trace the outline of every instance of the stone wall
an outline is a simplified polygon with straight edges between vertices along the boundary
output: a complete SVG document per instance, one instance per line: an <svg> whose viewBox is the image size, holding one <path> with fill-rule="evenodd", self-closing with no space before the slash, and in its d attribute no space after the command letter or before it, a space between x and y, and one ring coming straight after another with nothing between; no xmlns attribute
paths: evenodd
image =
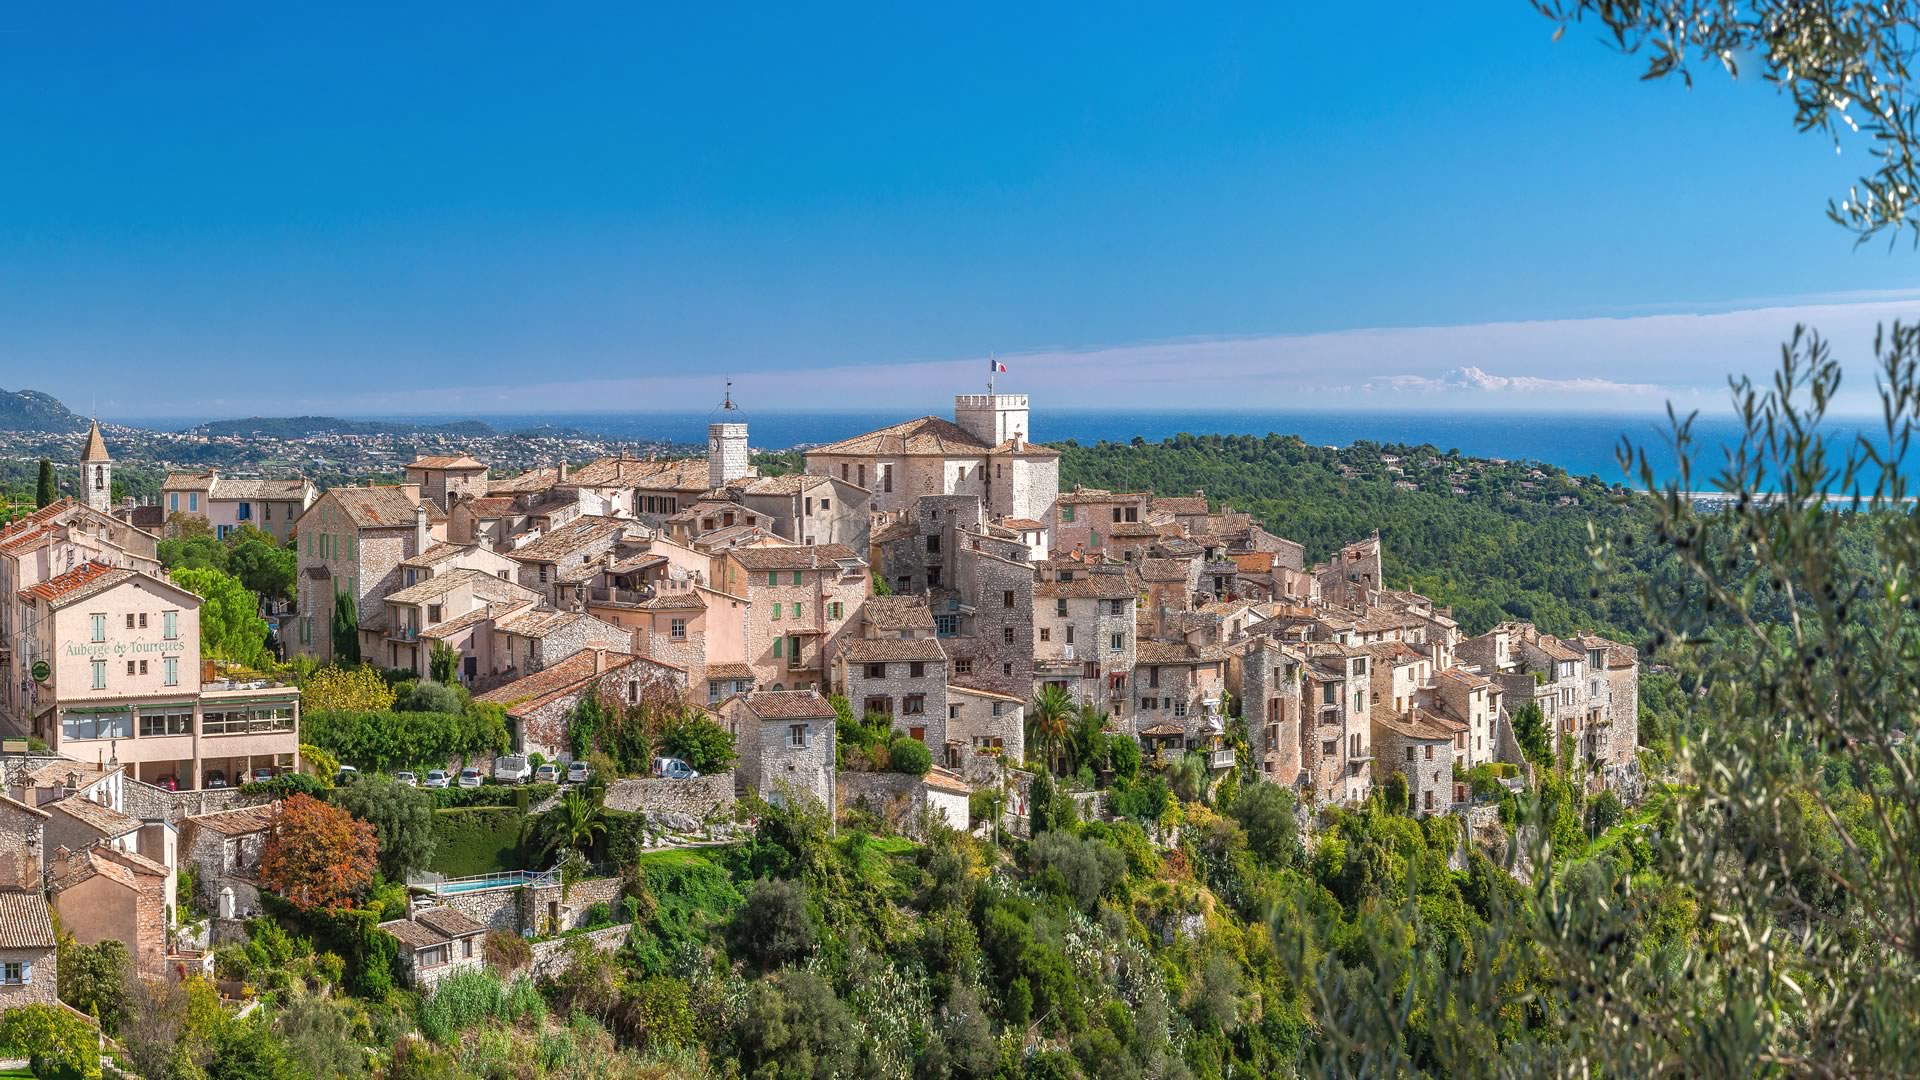
<svg viewBox="0 0 1920 1080"><path fill-rule="evenodd" d="M867 675L868 663L848 662L845 666L845 693L856 714L864 717L870 699L885 698L888 705L894 732L911 735L911 728L922 728L922 740L938 755L948 735L948 663L944 660L877 662L873 665L885 671L884 677L872 678ZM912 714L906 712L906 697L917 694L921 697L920 712ZM916 665L923 672L917 677L912 674Z"/></svg>
<svg viewBox="0 0 1920 1080"><path fill-rule="evenodd" d="M560 662L585 649L598 648L621 652L630 651L632 640L630 632L591 616L586 616L556 629L535 642L533 664L528 667L528 675Z"/></svg>
<svg viewBox="0 0 1920 1080"><path fill-rule="evenodd" d="M533 958L529 967L529 974L536 979L550 979L562 974L570 968L572 961L569 946L574 940L585 940L595 949L602 952L610 952L620 947L628 935L629 927L623 924L586 932L572 937L556 938L532 944Z"/></svg>
<svg viewBox="0 0 1920 1080"><path fill-rule="evenodd" d="M159 787L135 780L128 776L125 781L123 791L124 813L143 820L163 820L177 827L184 818L270 802L267 796L245 794L234 788L225 789L171 792Z"/></svg>
<svg viewBox="0 0 1920 1080"><path fill-rule="evenodd" d="M526 889L516 887L470 891L439 897L441 906L457 910L486 925L489 929L522 933L521 912L521 895Z"/></svg>
<svg viewBox="0 0 1920 1080"><path fill-rule="evenodd" d="M730 813L735 800L735 774L731 769L723 773L703 775L690 781L654 778L618 780L609 785L605 798L606 808L630 812L644 812L651 818L668 813L688 815L698 821L713 815Z"/></svg>
<svg viewBox="0 0 1920 1080"><path fill-rule="evenodd" d="M6 1010L33 1004L52 1004L56 1001L57 985L57 951L53 949L25 949L21 950L0 950L0 963L18 963L31 966L26 984L0 985L0 1010Z"/></svg>
<svg viewBox="0 0 1920 1080"><path fill-rule="evenodd" d="M0 889L15 890L36 890L41 886L46 846L43 838L46 819L10 802L0 806Z"/></svg>
<svg viewBox="0 0 1920 1080"><path fill-rule="evenodd" d="M1374 723L1373 728L1373 748L1381 779L1395 771L1407 776L1409 809L1419 816L1446 812L1452 804L1452 766L1454 750L1451 740L1425 740L1409 737L1382 723Z"/></svg>
<svg viewBox="0 0 1920 1080"><path fill-rule="evenodd" d="M1034 636L1033 571L1031 565L964 547L956 556L955 575L960 589L976 608L971 638L942 639L951 660L968 659L972 670L964 674L951 662L949 672L956 681L1025 699L1032 693ZM1014 591L1014 607L1005 607L1004 593ZM1007 643L1007 631L1012 630L1012 644Z"/></svg>

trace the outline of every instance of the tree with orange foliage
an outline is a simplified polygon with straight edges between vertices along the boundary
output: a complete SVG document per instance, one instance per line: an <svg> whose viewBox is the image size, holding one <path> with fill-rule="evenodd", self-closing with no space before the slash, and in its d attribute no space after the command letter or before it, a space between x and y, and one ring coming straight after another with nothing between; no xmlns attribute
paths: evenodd
<svg viewBox="0 0 1920 1080"><path fill-rule="evenodd" d="M306 795L294 795L278 803L257 871L261 883L302 911L347 906L370 885L377 863L378 846L373 826L332 805Z"/></svg>

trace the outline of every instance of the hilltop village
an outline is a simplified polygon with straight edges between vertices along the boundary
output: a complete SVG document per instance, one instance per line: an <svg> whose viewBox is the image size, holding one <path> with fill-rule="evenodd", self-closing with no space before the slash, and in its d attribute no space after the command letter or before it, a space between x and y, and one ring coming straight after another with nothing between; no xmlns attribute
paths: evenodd
<svg viewBox="0 0 1920 1080"><path fill-rule="evenodd" d="M1516 790L1534 770L1522 743L1544 738L1552 759L1576 763L1587 791L1638 798L1636 651L1592 633L1560 638L1515 621L1466 637L1445 606L1387 584L1379 534L1357 537L1317 564L1299 544L1198 491L1181 495L1060 488L1059 452L1035 441L1026 395L959 394L951 419L928 415L805 452L803 472L763 476L752 463L746 422L714 422L704 457L607 456L504 474L465 452L416 457L400 484L318 487L308 479L227 479L214 469L169 474L156 502L113 501L113 455L96 424L78 449L79 489L0 530L0 726L7 728L0 816L12 841L0 857L0 951L8 960L0 1007L54 999L57 924L80 943L121 940L144 975L211 973L222 942L244 941L263 903L262 861L317 753L328 785L354 782L337 703L316 716L330 734L308 731L314 672L368 671L375 684L460 695L418 724L452 710L503 718L505 735L429 759L363 756L358 767L445 789L547 782L535 805L495 799L491 829L508 836L591 781L607 809L637 814L643 848L739 841L745 800L891 812L901 826L1029 834L1038 778L1065 761L1072 726L1091 717L1100 738L1134 745L1139 770L1188 770L1203 791L1226 780L1287 788L1303 809L1359 805L1387 786L1409 815L1493 814L1483 775ZM492 929L538 941L594 925L593 904L619 895L617 876L561 888L557 865L406 876L412 900L382 920L403 978L422 988L479 962L475 944ZM205 650L209 602L163 567L162 544L187 532L224 540L255 531L294 555L294 595L269 605L284 665L249 670ZM670 755L621 764L594 749L590 718L662 704L696 713L731 743L707 774ZM1085 816L1111 815L1104 765L1060 770ZM876 729L895 769L838 741Z"/></svg>

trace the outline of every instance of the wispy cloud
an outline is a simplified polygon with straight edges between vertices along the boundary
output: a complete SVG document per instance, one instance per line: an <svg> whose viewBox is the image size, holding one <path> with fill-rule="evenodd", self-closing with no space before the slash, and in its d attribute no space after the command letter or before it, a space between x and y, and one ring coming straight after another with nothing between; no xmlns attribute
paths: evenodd
<svg viewBox="0 0 1920 1080"><path fill-rule="evenodd" d="M1656 395L1663 392L1662 386L1650 383L1630 383L1598 378L1545 378L1533 376L1506 376L1492 374L1475 365L1450 370L1437 377L1410 374L1379 376L1367 389L1382 386L1389 390L1408 392L1468 392L1639 395Z"/></svg>

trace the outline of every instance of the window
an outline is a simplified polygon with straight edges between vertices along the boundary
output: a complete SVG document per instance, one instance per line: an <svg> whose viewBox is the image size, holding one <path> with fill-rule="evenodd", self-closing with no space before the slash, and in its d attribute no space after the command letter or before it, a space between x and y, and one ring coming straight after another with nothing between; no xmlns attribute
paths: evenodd
<svg viewBox="0 0 1920 1080"><path fill-rule="evenodd" d="M842 462L840 468L841 479L846 482L849 478L849 463Z"/></svg>
<svg viewBox="0 0 1920 1080"><path fill-rule="evenodd" d="M1097 662L1093 661L1087 661L1083 663L1083 678L1090 679L1099 679L1099 666Z"/></svg>
<svg viewBox="0 0 1920 1080"><path fill-rule="evenodd" d="M1172 707L1175 718L1185 718L1188 714L1188 702L1184 699L1176 698L1172 700Z"/></svg>
<svg viewBox="0 0 1920 1080"><path fill-rule="evenodd" d="M549 571L547 565L541 564L538 569L537 579L539 583L546 583L548 580L548 575Z"/></svg>
<svg viewBox="0 0 1920 1080"><path fill-rule="evenodd" d="M1336 688L1334 684L1329 683L1322 686L1322 704L1335 704L1337 701L1336 696Z"/></svg>
<svg viewBox="0 0 1920 1080"><path fill-rule="evenodd" d="M144 660L139 660L138 669L138 674L145 675L148 673L148 661Z"/></svg>
<svg viewBox="0 0 1920 1080"><path fill-rule="evenodd" d="M936 554L941 551L939 534L929 535L926 539L926 551L931 554Z"/></svg>
<svg viewBox="0 0 1920 1080"><path fill-rule="evenodd" d="M679 641L686 639L687 622L686 618L672 618L670 622L670 636L672 640Z"/></svg>
<svg viewBox="0 0 1920 1080"><path fill-rule="evenodd" d="M461 940L463 958L470 959L473 957L473 937L466 937Z"/></svg>
<svg viewBox="0 0 1920 1080"><path fill-rule="evenodd" d="M778 602L771 603L770 613L771 617L769 621L780 622L783 605Z"/></svg>
<svg viewBox="0 0 1920 1080"><path fill-rule="evenodd" d="M1338 745L1337 740L1327 740L1322 742L1322 756L1331 758L1336 755Z"/></svg>
<svg viewBox="0 0 1920 1080"><path fill-rule="evenodd" d="M25 985L28 980L28 965L23 962L6 962L0 969L0 981L8 985Z"/></svg>
<svg viewBox="0 0 1920 1080"><path fill-rule="evenodd" d="M1409 745L1406 749L1406 760L1412 763L1415 759L1415 748Z"/></svg>
<svg viewBox="0 0 1920 1080"><path fill-rule="evenodd" d="M1434 794L1430 788L1424 794L1425 809L1431 811L1435 809Z"/></svg>
<svg viewBox="0 0 1920 1080"><path fill-rule="evenodd" d="M864 664L864 677L871 679L882 679L886 677L887 666L883 661Z"/></svg>
<svg viewBox="0 0 1920 1080"><path fill-rule="evenodd" d="M628 704L637 704L639 699L639 683L630 681L627 684L627 700Z"/></svg>
<svg viewBox="0 0 1920 1080"><path fill-rule="evenodd" d="M1140 698L1140 709L1143 711L1151 711L1157 706L1154 698Z"/></svg>
<svg viewBox="0 0 1920 1080"><path fill-rule="evenodd" d="M1013 672L1013 666L1011 662L1003 662L1003 676L1012 676Z"/></svg>
<svg viewBox="0 0 1920 1080"><path fill-rule="evenodd" d="M106 689L106 660L94 660L91 665L92 671L92 689Z"/></svg>
<svg viewBox="0 0 1920 1080"><path fill-rule="evenodd" d="M770 587L776 587L779 583L777 571L769 571L767 575L767 585Z"/></svg>
<svg viewBox="0 0 1920 1080"><path fill-rule="evenodd" d="M789 667L800 667L803 661L801 641L798 636L788 638ZM800 687L804 689L808 687Z"/></svg>
<svg viewBox="0 0 1920 1080"><path fill-rule="evenodd" d="M803 724L791 724L789 728L789 748L804 749L808 746L809 738L809 725Z"/></svg>
<svg viewBox="0 0 1920 1080"><path fill-rule="evenodd" d="M199 499L197 493L189 493L189 511L196 512L199 510Z"/></svg>
<svg viewBox="0 0 1920 1080"><path fill-rule="evenodd" d="M1149 688L1158 688L1160 685L1160 670L1158 666L1150 666L1148 669L1148 684Z"/></svg>
<svg viewBox="0 0 1920 1080"><path fill-rule="evenodd" d="M143 612L138 615L138 627L141 629L146 629L148 625L148 618L147 613Z"/></svg>
<svg viewBox="0 0 1920 1080"><path fill-rule="evenodd" d="M902 715L923 715L925 711L925 694L910 694L904 696L902 700Z"/></svg>
<svg viewBox="0 0 1920 1080"><path fill-rule="evenodd" d="M1064 644L1073 644L1075 640L1075 636L1074 632L1075 628L1073 624L1068 624L1065 628Z"/></svg>
<svg viewBox="0 0 1920 1080"><path fill-rule="evenodd" d="M95 613L90 616L91 628L91 641L97 643L106 641L106 614Z"/></svg>
<svg viewBox="0 0 1920 1080"><path fill-rule="evenodd" d="M783 658L785 638L777 636L773 641L773 656L776 658Z"/></svg>
<svg viewBox="0 0 1920 1080"><path fill-rule="evenodd" d="M925 661L913 661L909 663L909 676L912 678L925 678Z"/></svg>
<svg viewBox="0 0 1920 1080"><path fill-rule="evenodd" d="M1126 600L1114 599L1109 601L1109 614L1115 616L1120 616L1125 614L1126 610Z"/></svg>
<svg viewBox="0 0 1920 1080"><path fill-rule="evenodd" d="M439 604L429 604L427 610L427 623L430 625L436 624L442 621L442 615L443 607Z"/></svg>
<svg viewBox="0 0 1920 1080"><path fill-rule="evenodd" d="M1120 523L1123 519L1122 510L1118 507L1114 507L1111 512L1111 518L1114 523Z"/></svg>
<svg viewBox="0 0 1920 1080"><path fill-rule="evenodd" d="M139 721L139 736L144 737L190 734L192 729L192 713L187 710L158 712L142 712Z"/></svg>
<svg viewBox="0 0 1920 1080"><path fill-rule="evenodd" d="M169 512L177 512L179 509L179 497L177 492L169 494Z"/></svg>
<svg viewBox="0 0 1920 1080"><path fill-rule="evenodd" d="M929 588L940 585L941 575L941 567L929 567L927 574Z"/></svg>
<svg viewBox="0 0 1920 1080"><path fill-rule="evenodd" d="M135 615L129 612L126 616L126 629L135 629Z"/></svg>
<svg viewBox="0 0 1920 1080"><path fill-rule="evenodd" d="M791 585L798 586L803 583L802 578L802 571L795 569L791 575Z"/></svg>
<svg viewBox="0 0 1920 1080"><path fill-rule="evenodd" d="M1038 630L1038 640L1042 642L1046 642L1050 641L1050 627L1040 627Z"/></svg>
<svg viewBox="0 0 1920 1080"><path fill-rule="evenodd" d="M861 488L866 488L866 467L865 463L860 463L857 467L857 472L858 478L857 483Z"/></svg>
<svg viewBox="0 0 1920 1080"><path fill-rule="evenodd" d="M842 602L835 601L828 604L828 614L830 619L839 619L843 617L844 607Z"/></svg>
<svg viewBox="0 0 1920 1080"><path fill-rule="evenodd" d="M968 675L972 674L973 668L973 660L970 658L958 658L953 661L953 670L956 675Z"/></svg>
<svg viewBox="0 0 1920 1080"><path fill-rule="evenodd" d="M1433 746L1429 744L1424 747L1424 756L1425 760L1429 761L1433 760Z"/></svg>
<svg viewBox="0 0 1920 1080"><path fill-rule="evenodd" d="M1114 633L1110 635L1110 652L1124 652L1124 635L1120 633Z"/></svg>
<svg viewBox="0 0 1920 1080"><path fill-rule="evenodd" d="M881 469L882 492L890 494L893 490L893 468L891 464L882 464Z"/></svg>
<svg viewBox="0 0 1920 1080"><path fill-rule="evenodd" d="M1352 663L1351 673L1355 675L1365 675L1367 672L1367 660L1364 658L1355 658Z"/></svg>
<svg viewBox="0 0 1920 1080"><path fill-rule="evenodd" d="M935 616L936 630L937 635L943 637L950 637L957 634L958 626L958 616L951 614L941 614Z"/></svg>
<svg viewBox="0 0 1920 1080"><path fill-rule="evenodd" d="M1075 507L1071 504L1062 504L1060 507L1060 519L1062 523L1072 523L1075 519Z"/></svg>
<svg viewBox="0 0 1920 1080"><path fill-rule="evenodd" d="M135 675L136 671L136 662L132 660L128 660L126 663L126 673L129 677Z"/></svg>
<svg viewBox="0 0 1920 1080"><path fill-rule="evenodd" d="M1016 595L1014 590L1005 590L1003 593L1003 607L1010 609L1016 607Z"/></svg>
<svg viewBox="0 0 1920 1080"><path fill-rule="evenodd" d="M179 685L178 672L178 659L173 657L163 658L164 683L168 686L175 686Z"/></svg>
<svg viewBox="0 0 1920 1080"><path fill-rule="evenodd" d="M996 701L991 703L991 715L997 717L1002 715L1005 704L1004 702ZM1001 744L1000 738L995 738L992 743L997 746Z"/></svg>
<svg viewBox="0 0 1920 1080"><path fill-rule="evenodd" d="M802 604L798 602L791 603L791 617L797 620L802 617Z"/></svg>
<svg viewBox="0 0 1920 1080"><path fill-rule="evenodd" d="M130 714L124 711L105 713L70 712L61 717L62 737L67 740L118 739L131 738L133 730ZM98 667L104 671L105 661L95 661Z"/></svg>
<svg viewBox="0 0 1920 1080"><path fill-rule="evenodd" d="M1065 618L1068 613L1068 606L1065 598L1058 598L1056 601L1056 617Z"/></svg>
<svg viewBox="0 0 1920 1080"><path fill-rule="evenodd" d="M1007 644L1014 644L1014 628L1010 626L1003 628L1003 641Z"/></svg>

